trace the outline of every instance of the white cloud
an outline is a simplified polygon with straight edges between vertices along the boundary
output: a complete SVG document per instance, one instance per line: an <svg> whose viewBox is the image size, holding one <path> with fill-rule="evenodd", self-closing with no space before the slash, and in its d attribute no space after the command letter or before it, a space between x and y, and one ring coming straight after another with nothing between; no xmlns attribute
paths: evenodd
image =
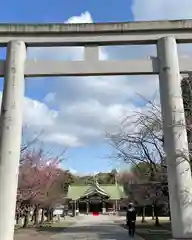
<svg viewBox="0 0 192 240"><path fill-rule="evenodd" d="M158 91L158 82L156 77L150 77L146 76L140 77L101 77L63 78L60 80L54 80L54 89L46 95L42 103L37 101L26 98L24 115L26 124L35 130L44 130L44 140L48 142L53 142L62 145L75 147L99 141L105 131L115 129L118 124L126 114L129 114L135 110L140 112L140 108L134 105L139 102L138 93L149 99L153 97L154 93ZM192 15L191 12L192 0L182 0L182 7L174 0L148 0L142 1L138 0L134 0L132 8L135 20L149 20L183 18L188 18ZM79 60L83 58L83 48L78 47L76 48L67 47L65 48L37 48L29 49L28 56L31 58L61 59L72 60ZM138 46L115 48L108 47L100 49L100 59L118 58L141 58L156 54L154 46L143 47ZM71 17L66 23L90 23L94 21L88 11L78 16ZM188 54L189 48L185 48L185 54ZM58 110L52 110L53 105Z"/></svg>
<svg viewBox="0 0 192 240"><path fill-rule="evenodd" d="M52 132L53 133L44 134L46 135L42 138L47 142L53 142L60 145L76 147L77 145L77 147L82 145L82 144L78 139L76 136L73 136L69 134L62 133L58 133Z"/></svg>
<svg viewBox="0 0 192 240"><path fill-rule="evenodd" d="M133 0L132 9L133 14L134 18L135 21L166 20L190 19L192 19L192 1L190 0L184 0L180 1L172 0L147 0L143 1L137 0ZM179 43L178 48L179 55L186 56L188 56L192 54L192 44L180 44ZM152 53L150 48L149 47L145 47L144 52L148 51L148 54Z"/></svg>
<svg viewBox="0 0 192 240"><path fill-rule="evenodd" d="M55 101L56 93L55 92L51 92L47 94L44 99L44 102L49 104L50 103L56 102Z"/></svg>
<svg viewBox="0 0 192 240"><path fill-rule="evenodd" d="M49 109L45 104L40 102L26 97L24 103L24 112L23 110L24 118L24 124L27 124L28 126L40 129L48 127L49 128L53 126L55 121L56 120L58 116L58 112L54 110Z"/></svg>
<svg viewBox="0 0 192 240"><path fill-rule="evenodd" d="M93 20L90 13L87 11L83 13L79 16L73 16L66 21L66 23L92 23L93 21Z"/></svg>
<svg viewBox="0 0 192 240"><path fill-rule="evenodd" d="M134 19L139 21L152 20L164 20L185 19L191 19L192 17L192 1L190 0L184 0L180 1L172 0L148 0L142 1L138 0L134 0L133 2L132 9L134 17Z"/></svg>
<svg viewBox="0 0 192 240"><path fill-rule="evenodd" d="M133 103L138 93L150 98L155 90L157 89L157 81L150 77L146 77L142 79L134 77L129 78L125 77L99 77L65 78L55 81L55 89L44 97L44 103L42 103L28 99L26 108L30 109L25 112L25 118L29 125L34 129L42 127L44 131L44 141L51 142L74 147L99 141L105 132L116 128L118 124L127 113L136 108ZM75 60L83 59L83 48L73 48L35 48L29 49L28 56L34 58L39 58ZM91 16L87 11L79 16L72 17L65 23L89 23L93 21ZM112 51L106 48L102 48L100 51L100 59L110 59ZM57 111L51 109L52 106L56 106ZM128 54L134 56L133 51ZM145 87L143 87L143 79L145 82Z"/></svg>

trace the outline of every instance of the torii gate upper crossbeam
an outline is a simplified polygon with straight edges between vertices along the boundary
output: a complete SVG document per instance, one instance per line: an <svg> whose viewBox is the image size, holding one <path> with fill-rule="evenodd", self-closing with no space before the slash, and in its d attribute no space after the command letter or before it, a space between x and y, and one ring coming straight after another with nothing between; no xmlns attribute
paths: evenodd
<svg viewBox="0 0 192 240"><path fill-rule="evenodd" d="M27 46L83 46L89 44L103 45L140 44L155 44L157 40L163 37L174 37L178 43L188 43L192 42L192 20L178 20L176 21L154 21L134 22L112 23L75 24L0 24L0 46L6 46L9 41L16 40L20 40L25 42Z"/></svg>

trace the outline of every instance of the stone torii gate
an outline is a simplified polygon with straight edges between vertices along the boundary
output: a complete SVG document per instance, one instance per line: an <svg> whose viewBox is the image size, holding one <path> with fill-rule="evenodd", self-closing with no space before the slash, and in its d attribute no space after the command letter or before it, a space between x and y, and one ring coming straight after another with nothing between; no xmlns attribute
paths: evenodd
<svg viewBox="0 0 192 240"><path fill-rule="evenodd" d="M82 24L54 24L30 25L0 24L0 46L7 46L7 53L6 60L0 60L0 76L5 77L1 113L0 156L0 239L5 240L9 240L13 239L14 222L20 152L22 121L22 105L24 94L24 77L59 76L84 76L107 75L134 75L159 74L159 80L161 104L163 121L165 145L165 150L167 157L169 190L171 211L173 238L180 239L192 239L192 191L191 172L189 162L187 137L186 133L184 111L180 85L180 74L185 73L192 70L192 59L178 57L177 48L177 43L187 43L192 42L192 20L180 20L178 21L136 22L120 23ZM131 61L99 61L98 54L98 47L108 45L127 45L130 44L157 44L157 58ZM84 46L84 60L71 62L63 61L31 60L26 60L26 47L57 46Z"/></svg>

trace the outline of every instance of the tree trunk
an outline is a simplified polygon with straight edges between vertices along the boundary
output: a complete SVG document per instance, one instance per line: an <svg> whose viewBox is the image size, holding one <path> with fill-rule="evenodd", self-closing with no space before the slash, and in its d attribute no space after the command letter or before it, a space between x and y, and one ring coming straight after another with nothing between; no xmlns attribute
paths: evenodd
<svg viewBox="0 0 192 240"><path fill-rule="evenodd" d="M155 220L154 207L154 205L152 205L152 220Z"/></svg>
<svg viewBox="0 0 192 240"><path fill-rule="evenodd" d="M24 228L28 227L29 221L30 211L27 210L24 216L24 221L23 228Z"/></svg>
<svg viewBox="0 0 192 240"><path fill-rule="evenodd" d="M171 221L171 213L169 209L169 221Z"/></svg>
<svg viewBox="0 0 192 240"><path fill-rule="evenodd" d="M19 224L20 214L18 212L16 215L16 224L18 225Z"/></svg>
<svg viewBox="0 0 192 240"><path fill-rule="evenodd" d="M168 209L169 221L171 221L171 213L170 208L169 197L168 200Z"/></svg>
<svg viewBox="0 0 192 240"><path fill-rule="evenodd" d="M39 221L39 205L35 205L34 216L34 225L38 225Z"/></svg>
<svg viewBox="0 0 192 240"><path fill-rule="evenodd" d="M53 213L53 209L50 209L50 221L53 221L53 216L54 218Z"/></svg>
<svg viewBox="0 0 192 240"><path fill-rule="evenodd" d="M142 208L142 221L140 222L144 223L145 221L145 214L146 216L145 212L146 208L144 205Z"/></svg>
<svg viewBox="0 0 192 240"><path fill-rule="evenodd" d="M50 222L51 220L51 211L48 207L47 209L47 222Z"/></svg>
<svg viewBox="0 0 192 240"><path fill-rule="evenodd" d="M35 217L35 213L34 211L31 219L31 222L34 222Z"/></svg>
<svg viewBox="0 0 192 240"><path fill-rule="evenodd" d="M45 209L43 207L41 215L41 219L40 223L43 224L44 223L44 219Z"/></svg>
<svg viewBox="0 0 192 240"><path fill-rule="evenodd" d="M155 222L155 226L159 226L160 224L159 223L158 212L158 208L156 202L154 205L154 210Z"/></svg>

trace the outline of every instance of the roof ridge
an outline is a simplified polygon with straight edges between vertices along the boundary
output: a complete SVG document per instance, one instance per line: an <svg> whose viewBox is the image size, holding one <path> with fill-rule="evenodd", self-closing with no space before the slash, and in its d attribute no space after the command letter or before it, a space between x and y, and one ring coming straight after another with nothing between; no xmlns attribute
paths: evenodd
<svg viewBox="0 0 192 240"><path fill-rule="evenodd" d="M91 186L92 184L93 183L87 184L82 184L84 183L80 184L82 183L78 184L71 184L68 186ZM113 183L115 184L99 184L99 186L124 186L121 184L117 184Z"/></svg>

